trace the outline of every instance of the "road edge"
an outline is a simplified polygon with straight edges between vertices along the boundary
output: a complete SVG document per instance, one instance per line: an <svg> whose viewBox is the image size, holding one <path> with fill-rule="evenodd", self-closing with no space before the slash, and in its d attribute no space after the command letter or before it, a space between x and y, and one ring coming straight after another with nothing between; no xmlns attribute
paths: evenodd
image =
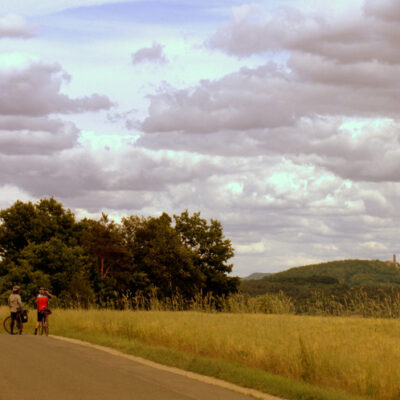
<svg viewBox="0 0 400 400"><path fill-rule="evenodd" d="M236 385L226 381L177 368L164 365L140 357L127 354L112 348L107 347L76 339L69 338L63 336L49 335L50 338L67 342L83 346L92 348L117 356L157 369L183 376L205 383L223 388L262 400L287 400L282 398L267 394L257 390Z"/></svg>

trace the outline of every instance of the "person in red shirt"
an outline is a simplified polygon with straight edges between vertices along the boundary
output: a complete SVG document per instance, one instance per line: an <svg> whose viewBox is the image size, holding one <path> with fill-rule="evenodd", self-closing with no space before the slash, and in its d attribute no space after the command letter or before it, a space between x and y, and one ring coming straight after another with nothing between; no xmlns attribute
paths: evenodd
<svg viewBox="0 0 400 400"><path fill-rule="evenodd" d="M43 310L48 308L48 300L54 297L56 297L55 296L49 293L44 287L40 287L39 292L36 299L37 303L37 323L35 327L35 331L34 334L37 335L37 331L43 318Z"/></svg>

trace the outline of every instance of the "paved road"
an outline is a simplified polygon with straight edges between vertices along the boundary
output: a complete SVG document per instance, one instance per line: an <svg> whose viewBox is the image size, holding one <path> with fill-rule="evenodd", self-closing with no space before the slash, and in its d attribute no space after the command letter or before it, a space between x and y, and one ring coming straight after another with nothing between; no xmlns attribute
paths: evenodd
<svg viewBox="0 0 400 400"><path fill-rule="evenodd" d="M61 341L51 338L29 335L16 336L0 335L0 400L40 400L44 399L55 400L179 400L254 400L254 398L222 388L197 381L165 371L161 371L142 364L95 349Z"/></svg>

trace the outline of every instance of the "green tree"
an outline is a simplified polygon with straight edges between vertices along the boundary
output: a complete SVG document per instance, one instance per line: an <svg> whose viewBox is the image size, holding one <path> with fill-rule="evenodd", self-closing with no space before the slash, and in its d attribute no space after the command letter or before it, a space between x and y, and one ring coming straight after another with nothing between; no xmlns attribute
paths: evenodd
<svg viewBox="0 0 400 400"><path fill-rule="evenodd" d="M186 211L179 216L174 216L175 226L166 212L157 218L147 218L132 216L123 219L121 225L111 221L105 213L99 220L85 219L76 223L74 214L53 198L48 198L34 203L17 201L10 208L0 211L0 296L4 297L15 284L19 284L27 296L34 296L38 286L44 285L50 289L66 304L88 304L94 296L99 300L115 300L123 294L134 293L139 290L147 294L156 288L160 297L170 297L178 293L188 300L201 290L205 293L212 293L217 296L237 291L238 279L228 276L233 267L227 261L234 255L230 240L224 237L221 223L212 219L209 225L197 212L192 216Z"/></svg>
<svg viewBox="0 0 400 400"><path fill-rule="evenodd" d="M65 242L76 242L77 235L74 229L76 224L74 216L70 210L65 210L61 203L57 202L53 197L49 199L41 199L35 204L30 202L26 203L19 201L7 209L0 211L0 255L3 259L16 260L20 251L30 243L43 243L54 237L58 237Z"/></svg>
<svg viewBox="0 0 400 400"><path fill-rule="evenodd" d="M151 286L150 278L143 267L142 269L137 261L136 263L136 258L141 258L135 256L135 249L139 247L137 241L137 232L140 231L140 235L142 235L147 226L148 222L146 218L133 215L121 219L120 231L122 236L123 245L130 255L129 260L126 260L124 269L119 271L118 277L120 282L125 282L127 291L128 290L132 293L136 293L137 291L146 292Z"/></svg>
<svg viewBox="0 0 400 400"><path fill-rule="evenodd" d="M93 264L93 260L81 246L69 246L59 238L53 237L49 241L38 244L31 243L22 250L18 261L21 266L28 265L35 271L42 271L48 278L49 284L48 288L58 297L62 299L81 299L84 303L88 303L88 298L93 296L90 279L90 271ZM78 278L81 281L77 283Z"/></svg>
<svg viewBox="0 0 400 400"><path fill-rule="evenodd" d="M132 257L132 256L128 249L124 244L120 228L114 221L110 221L107 215L103 213L99 221L91 220L88 219L84 221L85 227L82 236L82 244L88 249L90 253L98 259L99 263L99 274L101 281L113 275L116 269L122 265L128 259Z"/></svg>
<svg viewBox="0 0 400 400"><path fill-rule="evenodd" d="M36 227L37 211L35 206L31 202L25 203L18 201L7 209L0 211L0 256L2 259L13 260L17 257L19 252L31 241L35 239L34 234Z"/></svg>
<svg viewBox="0 0 400 400"><path fill-rule="evenodd" d="M36 204L37 214L37 237L36 242L44 242L56 237L60 239L67 244L77 244L76 225L75 217L71 210L66 210L61 203L57 202L53 197L49 199L42 199Z"/></svg>
<svg viewBox="0 0 400 400"><path fill-rule="evenodd" d="M18 201L7 209L0 211L0 278L1 284L0 293L10 290L12 286L16 284L20 285L25 295L31 298L36 294L39 286L45 286L61 297L67 293L73 296L75 295L71 282L76 282L78 276L80 281L80 288L84 285L86 294L91 291L91 287L87 272L88 266L92 265L91 261L84 249L79 246L80 225L76 223L73 213L69 210L65 210L61 203L57 202L54 198L39 200L35 205L31 202L25 203Z"/></svg>
<svg viewBox="0 0 400 400"><path fill-rule="evenodd" d="M3 304L7 302L7 299L14 285L19 285L21 288L21 295L24 304L34 304L34 300L40 286L50 287L50 276L39 270L34 270L32 266L28 262L24 261L17 265L12 262L7 261L2 264L5 267L6 273L0 277L0 300Z"/></svg>
<svg viewBox="0 0 400 400"><path fill-rule="evenodd" d="M199 269L193 265L193 260L191 251L182 243L179 236L175 230L171 225L172 221L171 217L164 213L158 218L151 217L141 223L137 228L135 232L135 238L133 251L135 263L139 271L145 274L147 278L146 283L147 285L146 289L156 288L160 297L170 297L178 293L187 299L191 298L203 288L204 284L204 276Z"/></svg>
<svg viewBox="0 0 400 400"><path fill-rule="evenodd" d="M174 215L175 223L175 230L179 235L183 244L191 251L194 266L205 276L205 284L204 293L210 292L217 296L225 295L238 291L239 278L227 276L232 270L233 264L228 264L228 260L234 256L234 251L230 240L224 237L222 225L219 221L212 219L208 225L206 220L200 217L200 212L194 213L191 217L186 209L180 216Z"/></svg>

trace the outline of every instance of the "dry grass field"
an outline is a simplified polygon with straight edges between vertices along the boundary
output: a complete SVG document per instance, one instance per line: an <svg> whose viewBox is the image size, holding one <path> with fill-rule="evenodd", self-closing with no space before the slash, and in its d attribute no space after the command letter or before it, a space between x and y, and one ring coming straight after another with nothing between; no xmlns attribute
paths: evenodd
<svg viewBox="0 0 400 400"><path fill-rule="evenodd" d="M318 386L341 389L352 394L384 400L400 399L400 372L397 368L400 364L400 319L378 319L281 315L216 313L194 312L86 310L56 310L51 317L51 333L67 336L73 332L107 335L115 340L122 339L166 347L197 355L238 363ZM0 308L0 318L7 312L6 308ZM27 330L32 328L32 319Z"/></svg>

